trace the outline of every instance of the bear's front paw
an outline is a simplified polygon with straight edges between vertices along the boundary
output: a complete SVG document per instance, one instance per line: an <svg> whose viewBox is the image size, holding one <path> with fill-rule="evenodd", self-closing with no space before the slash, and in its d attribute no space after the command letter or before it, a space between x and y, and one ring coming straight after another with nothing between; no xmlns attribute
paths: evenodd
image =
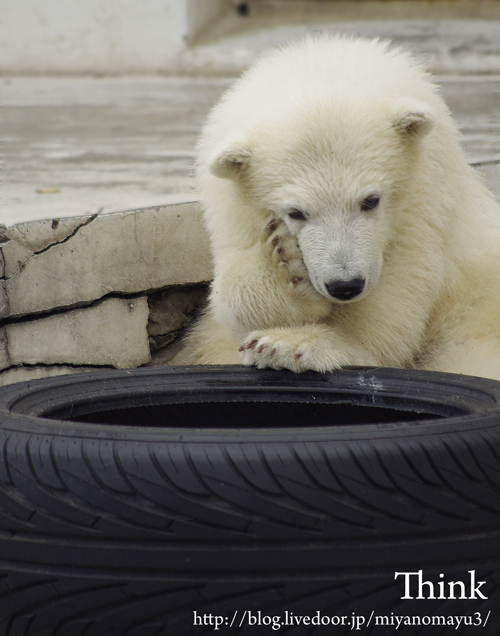
<svg viewBox="0 0 500 636"><path fill-rule="evenodd" d="M284 222L277 220L273 218L266 223L262 235L265 250L270 261L291 291L304 292L308 290L313 291L313 288L310 282L307 269L303 261L302 254L296 240L289 232Z"/></svg>
<svg viewBox="0 0 500 636"><path fill-rule="evenodd" d="M254 366L261 368L288 369L297 373L312 370L323 372L330 371L341 366L340 361L334 360L335 356L327 356L325 352L314 337L308 337L304 332L297 333L289 329L277 329L273 330L253 331L246 337L239 348L242 363L247 366Z"/></svg>

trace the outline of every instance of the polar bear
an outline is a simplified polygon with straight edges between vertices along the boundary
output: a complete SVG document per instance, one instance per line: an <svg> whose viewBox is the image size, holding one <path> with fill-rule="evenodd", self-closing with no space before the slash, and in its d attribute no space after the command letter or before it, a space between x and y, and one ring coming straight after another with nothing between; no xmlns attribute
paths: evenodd
<svg viewBox="0 0 500 636"><path fill-rule="evenodd" d="M199 364L243 364L302 372L308 370L326 372L348 365L416 368L500 378L500 207L467 162L459 143L459 133L438 90L420 64L408 53L392 48L388 41L315 34L265 54L227 91L208 117L198 145L197 180L213 254L214 276L207 310L189 337L184 362Z"/></svg>

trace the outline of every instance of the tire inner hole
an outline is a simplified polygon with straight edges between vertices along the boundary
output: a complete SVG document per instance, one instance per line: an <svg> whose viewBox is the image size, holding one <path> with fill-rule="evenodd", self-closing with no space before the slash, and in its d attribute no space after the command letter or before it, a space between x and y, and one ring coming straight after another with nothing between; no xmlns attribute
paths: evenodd
<svg viewBox="0 0 500 636"><path fill-rule="evenodd" d="M72 409L72 412L58 411L44 415L52 419L63 419L76 422L128 426L189 428L279 428L337 426L359 424L382 424L439 419L461 414L453 412L440 413L431 408L425 409L420 405L398 407L347 403L255 401L216 401L175 403L131 406L119 408L101 405L94 409L89 405L85 408Z"/></svg>

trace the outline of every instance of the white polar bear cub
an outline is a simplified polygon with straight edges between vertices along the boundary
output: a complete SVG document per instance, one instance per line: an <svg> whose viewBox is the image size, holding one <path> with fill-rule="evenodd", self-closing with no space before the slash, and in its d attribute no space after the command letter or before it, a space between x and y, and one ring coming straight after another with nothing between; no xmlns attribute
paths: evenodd
<svg viewBox="0 0 500 636"><path fill-rule="evenodd" d="M207 311L191 334L185 361L201 364L246 364L279 369L329 371L347 365L377 365L438 370L500 379L500 207L468 165L458 142L458 132L438 91L419 64L407 53L391 49L388 42L327 35L312 35L265 55L228 90L209 115L199 143L198 184L213 252L215 274Z"/></svg>

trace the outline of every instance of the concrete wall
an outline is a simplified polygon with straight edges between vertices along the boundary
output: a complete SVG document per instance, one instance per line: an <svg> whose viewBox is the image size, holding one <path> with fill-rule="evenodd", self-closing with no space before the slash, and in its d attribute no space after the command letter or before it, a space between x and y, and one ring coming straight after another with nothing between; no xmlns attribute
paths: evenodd
<svg viewBox="0 0 500 636"><path fill-rule="evenodd" d="M231 0L18 0L0 0L1 31L0 42L0 72L13 74L64 73L87 73L94 74L174 71L176 57L206 28L231 4Z"/></svg>
<svg viewBox="0 0 500 636"><path fill-rule="evenodd" d="M23 223L0 231L0 385L29 379L103 368L124 368L168 362L182 344L179 338L206 295L206 283L213 277L208 239L201 218L201 208L196 202L111 214Z"/></svg>

